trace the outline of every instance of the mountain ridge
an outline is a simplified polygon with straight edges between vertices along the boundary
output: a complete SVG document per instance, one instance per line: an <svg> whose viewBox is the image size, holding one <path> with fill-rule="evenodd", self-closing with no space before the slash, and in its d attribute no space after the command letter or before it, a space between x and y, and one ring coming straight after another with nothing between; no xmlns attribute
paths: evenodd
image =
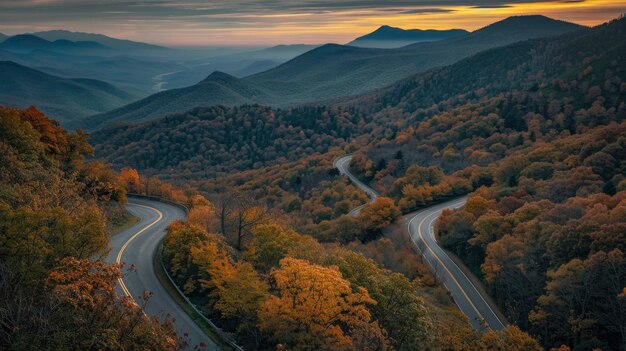
<svg viewBox="0 0 626 351"><path fill-rule="evenodd" d="M111 50L111 48L100 43L92 41L72 41L65 39L59 39L52 41L47 40L31 34L20 34L8 38L1 43L0 44L0 49L22 53L27 53L36 50L46 50L61 51L65 53L70 52L81 52L85 51L92 52L106 51Z"/></svg>
<svg viewBox="0 0 626 351"><path fill-rule="evenodd" d="M17 107L26 107L34 105L54 118L60 120L64 123L96 113L118 107L134 100L140 96L134 91L122 89L113 85L102 81L82 78L74 79L68 79L52 75L9 61L0 61L0 103Z"/></svg>
<svg viewBox="0 0 626 351"><path fill-rule="evenodd" d="M31 33L30 34L34 35L46 40L53 41L61 39L72 41L91 41L99 43L110 48L118 49L153 50L170 50L167 48L162 46L123 39L114 38L101 34L81 32L76 32L65 30L51 30L49 31L43 31Z"/></svg>
<svg viewBox="0 0 626 351"><path fill-rule="evenodd" d="M107 123L122 120L141 120L163 116L170 113L185 111L195 107L221 104L232 106L244 103L256 103L278 107L285 107L345 96L356 95L382 88L402 79L438 66L448 65L487 49L533 38L563 34L585 28L577 25L542 17L518 17L504 20L463 36L441 41L419 43L396 49L363 48L336 44L326 44L298 56L274 68L238 80L236 85L227 88L216 85L216 92L209 91L206 85L195 85L198 91L194 92L194 85L178 92L160 96L163 100L151 96L142 106L143 113L134 113L131 106L107 112L85 121L85 127L95 129ZM538 21L542 24L531 30L519 25L528 19L533 23ZM239 88L241 92L233 91L232 87Z"/></svg>
<svg viewBox="0 0 626 351"><path fill-rule="evenodd" d="M377 48L396 48L412 44L417 42L434 41L442 40L468 34L468 31L461 29L456 29L440 30L428 29L424 30L420 29L405 29L384 25L372 32L357 38L346 44L350 46Z"/></svg>

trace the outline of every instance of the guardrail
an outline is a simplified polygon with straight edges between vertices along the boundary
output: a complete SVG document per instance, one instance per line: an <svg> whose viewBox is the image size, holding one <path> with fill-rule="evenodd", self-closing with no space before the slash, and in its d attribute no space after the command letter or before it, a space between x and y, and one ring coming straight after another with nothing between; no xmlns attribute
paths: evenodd
<svg viewBox="0 0 626 351"><path fill-rule="evenodd" d="M163 248L163 243L161 242L158 247L158 251L159 261L161 268L168 280L175 289L181 298L198 314L223 341L238 351L245 351L242 347L236 344L234 340L229 336L220 328L211 321L184 293L178 286L169 273L164 263L162 254ZM149 195L144 195L132 193L128 193L127 196L131 197L142 198L164 203L181 208L187 215L190 209L184 204L169 200L161 197Z"/></svg>

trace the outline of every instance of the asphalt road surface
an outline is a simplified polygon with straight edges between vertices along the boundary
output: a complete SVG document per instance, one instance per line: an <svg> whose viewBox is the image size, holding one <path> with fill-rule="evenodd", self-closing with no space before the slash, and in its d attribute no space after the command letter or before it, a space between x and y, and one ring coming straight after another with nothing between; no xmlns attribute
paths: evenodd
<svg viewBox="0 0 626 351"><path fill-rule="evenodd" d="M117 234L110 239L110 253L107 259L108 262L125 262L124 274L118 285L118 292L133 297L141 306L141 298L146 290L153 293L146 306L145 311L148 316L156 316L162 319L169 317L174 318L174 323L179 335L187 336L186 340L189 344L189 349L193 349L197 345L199 350L219 350L218 346L204 333L169 294L161 284L156 275L152 261L160 241L165 235L165 229L173 220L185 218L185 214L183 210L174 206L155 201L129 197L129 202L126 207L131 213L140 218L140 221L131 227ZM134 271L125 272L131 265L135 267Z"/></svg>
<svg viewBox="0 0 626 351"><path fill-rule="evenodd" d="M375 201L379 194L373 189L369 187L361 181L350 172L349 167L352 157L351 155L347 155L336 159L334 162L334 166L339 170L340 174L347 176L354 184L366 193L369 198L371 203ZM353 216L357 215L360 211L365 205L365 204L352 209L349 214Z"/></svg>
<svg viewBox="0 0 626 351"><path fill-rule="evenodd" d="M444 209L450 209L462 207L466 201L466 196L432 206L404 216L403 219L406 224L409 235L438 279L445 285L458 307L468 318L472 326L477 330L483 331L487 329L500 330L505 328L504 324L471 281L466 275L437 243L434 233L434 224ZM349 172L349 166L352 156L345 156L335 160L334 164L341 174L348 176L356 186L365 191L373 202L379 194ZM350 213L357 214L362 205Z"/></svg>

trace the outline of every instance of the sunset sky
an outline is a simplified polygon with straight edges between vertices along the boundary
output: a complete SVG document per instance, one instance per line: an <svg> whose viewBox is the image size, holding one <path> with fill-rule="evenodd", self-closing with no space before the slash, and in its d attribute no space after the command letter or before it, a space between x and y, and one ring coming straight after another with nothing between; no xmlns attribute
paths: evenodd
<svg viewBox="0 0 626 351"><path fill-rule="evenodd" d="M512 15L538 14L586 25L595 25L616 17L626 11L626 0L504 1L420 0L416 1L324 0L243 0L219 1L180 0L0 0L0 33L11 34L56 29L100 33L115 37L174 46L231 46L303 43L311 44L331 42L345 43L384 24L403 28L436 29L460 28L473 30Z"/></svg>

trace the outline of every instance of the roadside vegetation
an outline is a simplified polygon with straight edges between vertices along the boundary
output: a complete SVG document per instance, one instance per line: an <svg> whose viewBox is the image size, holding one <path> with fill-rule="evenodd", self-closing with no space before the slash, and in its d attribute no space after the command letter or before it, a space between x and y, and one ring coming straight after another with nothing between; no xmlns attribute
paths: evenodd
<svg viewBox="0 0 626 351"><path fill-rule="evenodd" d="M105 163L84 160L93 150L82 133L69 133L34 108L23 110L0 107L0 233L0 350L131 350L140 349L163 350L178 350L185 342L178 337L170 321L161 322L145 316L141 306L149 301L149 293L137 305L131 298L118 296L114 289L118 279L127 271L123 266L106 264L103 259L108 250L109 216L126 217L120 205L125 203L125 189L117 180L117 174Z"/></svg>

